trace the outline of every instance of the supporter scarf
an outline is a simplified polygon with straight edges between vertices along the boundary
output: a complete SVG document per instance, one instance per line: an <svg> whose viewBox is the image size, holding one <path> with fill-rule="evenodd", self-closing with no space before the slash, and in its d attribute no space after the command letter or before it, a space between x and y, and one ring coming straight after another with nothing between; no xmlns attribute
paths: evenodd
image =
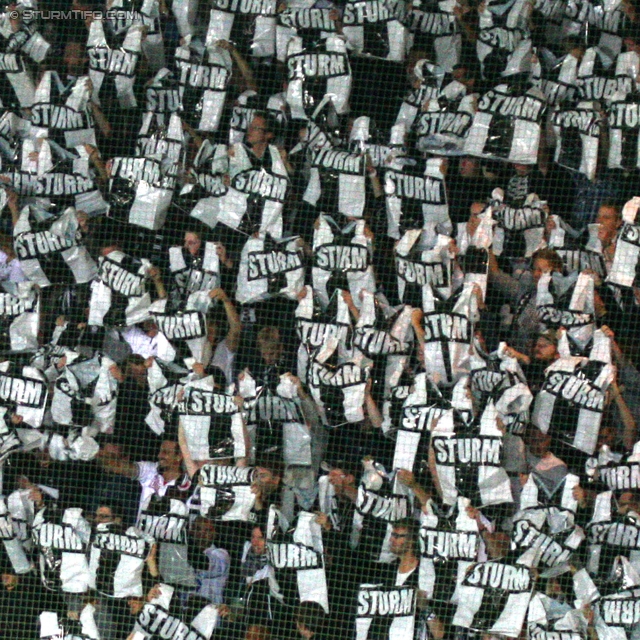
<svg viewBox="0 0 640 640"><path fill-rule="evenodd" d="M158 435L167 432L177 432L178 420L177 408L179 394L183 387L181 380L188 372L173 362L168 362L155 357L147 373L147 378L149 385L149 401L150 409L145 420L146 424Z"/></svg>
<svg viewBox="0 0 640 640"><path fill-rule="evenodd" d="M640 251L640 226L633 224L625 223L620 231L618 235L613 262L607 276L607 282L624 287L629 287L636 286L638 278Z"/></svg>
<svg viewBox="0 0 640 640"><path fill-rule="evenodd" d="M283 297L293 300L304 284L305 262L301 241L297 236L278 240L267 234L249 238L242 250L236 288L236 300L241 304L249 304L277 297Z"/></svg>
<svg viewBox="0 0 640 640"><path fill-rule="evenodd" d="M176 310L185 308L192 298L192 294L198 294L194 297L199 298L220 286L220 265L217 251L219 244L211 242L206 242L197 255L193 256L183 247L169 247L169 267L172 278L169 296L172 308Z"/></svg>
<svg viewBox="0 0 640 640"><path fill-rule="evenodd" d="M91 604L87 604L81 609L78 619L67 617L61 619L57 613L49 611L42 612L39 617L40 633L41 640L99 640L99 635L98 628L95 621L95 607Z"/></svg>

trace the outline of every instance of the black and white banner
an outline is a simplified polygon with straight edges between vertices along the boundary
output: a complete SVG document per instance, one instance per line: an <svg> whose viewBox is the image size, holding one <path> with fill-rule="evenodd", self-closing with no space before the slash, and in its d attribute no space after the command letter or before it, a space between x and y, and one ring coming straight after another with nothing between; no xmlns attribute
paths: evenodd
<svg viewBox="0 0 640 640"><path fill-rule="evenodd" d="M16 283L10 283L4 282L5 291L0 290L0 351L26 351L38 349L39 344L38 337L40 318L40 304L37 289L32 282Z"/></svg>
<svg viewBox="0 0 640 640"><path fill-rule="evenodd" d="M552 122L557 141L555 153L555 160L559 165L583 174L590 180L594 179L597 170L600 139L603 128L602 117L592 101L582 101L571 107L559 108L553 113Z"/></svg>
<svg viewBox="0 0 640 640"><path fill-rule="evenodd" d="M442 159L436 158L411 164L395 162L384 172L384 184L388 221L388 235L398 240L407 229L421 229L427 226L434 228L441 234L451 233L452 227L449 217Z"/></svg>
<svg viewBox="0 0 640 640"><path fill-rule="evenodd" d="M343 6L342 13L343 33L352 49L359 54L363 54L392 61L400 62L404 60L407 43L408 30L403 24L405 7L401 0L350 0Z"/></svg>
<svg viewBox="0 0 640 640"><path fill-rule="evenodd" d="M70 149L83 144L96 145L93 117L89 105L91 94L91 87L89 78L85 76L78 78L71 88L67 89L57 73L52 71L45 71L39 82L35 93L34 102L31 108L30 119L32 126L32 134L37 136L44 133L47 137Z"/></svg>
<svg viewBox="0 0 640 640"><path fill-rule="evenodd" d="M304 48L330 36L336 32L336 22L330 18L332 10L330 7L322 8L299 6L295 6L286 8L278 13L276 31L276 54L279 61L286 62L288 43L296 36L302 39Z"/></svg>
<svg viewBox="0 0 640 640"><path fill-rule="evenodd" d="M640 168L640 103L634 93L623 98L616 95L609 105L608 113L609 135L609 146L608 167L615 169L623 169L627 171L633 171Z"/></svg>
<svg viewBox="0 0 640 640"><path fill-rule="evenodd" d="M372 260L372 245L364 220L353 222L342 228L328 216L320 216L314 231L312 276L313 288L322 304L327 305L335 290L349 291L356 305L359 304L361 290L376 291Z"/></svg>
<svg viewBox="0 0 640 640"><path fill-rule="evenodd" d="M444 504L454 505L458 497L465 497L471 500L474 505L489 505L510 502L512 498L509 478L503 466L503 434L498 425L497 419L498 415L494 405L490 402L479 417L469 422L465 413L450 409L439 419L432 429L431 442L436 470Z"/></svg>
<svg viewBox="0 0 640 640"><path fill-rule="evenodd" d="M252 512L255 501L255 494L251 488L255 474L255 468L205 464L200 468L198 480L199 484L200 507L201 515L223 521L236 521L251 522L255 516Z"/></svg>
<svg viewBox="0 0 640 640"><path fill-rule="evenodd" d="M48 390L48 384L42 373L36 367L15 365L8 361L0 363L0 406L22 417L24 422L31 427L40 427L44 419L45 410L47 406Z"/></svg>
<svg viewBox="0 0 640 640"><path fill-rule="evenodd" d="M218 130L226 98L227 88L231 79L232 63L229 52L216 46L214 40L210 45L208 37L206 46L188 36L183 45L176 49L175 60L178 77L183 118L196 130L211 132Z"/></svg>
<svg viewBox="0 0 640 640"><path fill-rule="evenodd" d="M259 235L248 239L242 250L236 288L236 300L241 304L249 304L276 297L284 297L294 300L304 284L305 268L305 259L301 240L297 237L284 238L278 240L268 235Z"/></svg>
<svg viewBox="0 0 640 640"><path fill-rule="evenodd" d="M267 545L268 561L273 570L275 581L270 586L273 594L287 606L293 606L301 602L308 601L316 602L322 606L325 612L329 611L328 593L324 565L324 552L322 538L322 529L315 519L315 514L307 511L298 512L294 527L290 526L274 506L270 507L267 528Z"/></svg>
<svg viewBox="0 0 640 640"><path fill-rule="evenodd" d="M213 380L209 377L188 383L185 387L184 396L177 407L180 417L180 423L184 431L189 449L194 460L209 460L213 459L242 458L248 455L245 439L245 428L242 415L234 397L214 390Z"/></svg>
<svg viewBox="0 0 640 640"><path fill-rule="evenodd" d="M210 20L207 35L207 44L223 40L234 42L242 54L254 58L260 58L271 57L275 55L275 39L277 4L275 0L214 0L210 14Z"/></svg>
<svg viewBox="0 0 640 640"><path fill-rule="evenodd" d="M114 428L116 409L118 384L108 369L115 364L110 358L96 354L90 358L75 357L68 351L66 366L55 382L51 405L51 414L55 423L62 425L97 428L101 433L110 432Z"/></svg>
<svg viewBox="0 0 640 640"><path fill-rule="evenodd" d="M546 102L543 94L535 87L523 92L514 85L504 83L496 86L480 96L471 128L468 133L464 149L465 154L523 164L536 164L541 132L541 125L545 111Z"/></svg>
<svg viewBox="0 0 640 640"><path fill-rule="evenodd" d="M91 292L89 318L89 325L131 326L142 322L148 318L148 311L151 301L150 295L147 291L147 274L152 265L145 259L139 260L117 250L113 250L108 255L99 257L98 275L91 285Z"/></svg>
<svg viewBox="0 0 640 640"><path fill-rule="evenodd" d="M159 586L160 595L145 603L136 620L131 640L192 640L209 640L218 624L219 616L217 607L199 596L192 595L185 611L175 587L162 583Z"/></svg>
<svg viewBox="0 0 640 640"><path fill-rule="evenodd" d="M35 550L38 555L40 576L44 587L48 590L79 594L86 592L90 584L90 573L86 552L88 547L91 529L80 508L69 508L59 513L49 514L50 507L45 507L36 514L32 526L32 540Z"/></svg>
<svg viewBox="0 0 640 640"><path fill-rule="evenodd" d="M619 233L616 242L614 258L607 277L607 282L624 287L632 287L637 286L640 254L640 227L633 224L625 223Z"/></svg>
<svg viewBox="0 0 640 640"><path fill-rule="evenodd" d="M239 142L231 147L229 163L230 185L227 192L221 202L217 215L218 222L250 234L257 230L271 235L275 238L281 238L283 226L282 214L289 187L289 181L286 168L278 150L274 145L269 145L259 161L248 148Z"/></svg>
<svg viewBox="0 0 640 640"><path fill-rule="evenodd" d="M487 561L472 565L467 571L458 587L456 596L457 608L452 623L458 627L516 638L521 632L534 586L534 578L530 569L524 565L510 564L503 561Z"/></svg>
<svg viewBox="0 0 640 640"><path fill-rule="evenodd" d="M102 98L112 99L115 94L121 109L133 109L137 107L137 103L134 88L142 44L143 30L142 25L133 25L128 29L123 41L117 46L111 46L105 36L103 21L96 19L91 22L87 44L87 51L89 59L89 75L93 89L92 100L100 106Z"/></svg>
<svg viewBox="0 0 640 640"><path fill-rule="evenodd" d="M416 589L412 587L389 587L378 584L360 584L357 595L356 628L356 640L366 640L371 637L382 640L404 640L414 637L415 618L417 595Z"/></svg>
<svg viewBox="0 0 640 640"><path fill-rule="evenodd" d="M123 530L121 526L113 523L98 523L92 539L89 554L89 565L91 576L91 587L106 596L116 598L139 597L143 596L142 578L145 561L149 555L154 539L150 536L141 534L139 530L133 527Z"/></svg>
<svg viewBox="0 0 640 640"><path fill-rule="evenodd" d="M588 361L584 358L579 359L568 357L557 360L547 369L544 383L535 400L532 421L543 433L549 433L554 437L589 455L593 454L596 447L605 401L606 391L615 374L612 365L594 361Z"/></svg>
<svg viewBox="0 0 640 640"><path fill-rule="evenodd" d="M352 79L346 41L338 36L330 35L319 44L313 47L306 47L301 37L294 37L288 42L286 63L288 73L287 102L291 110L291 118L306 119L328 96L337 114L342 114L348 112Z"/></svg>
<svg viewBox="0 0 640 640"><path fill-rule="evenodd" d="M338 213L351 218L361 218L364 212L366 200L366 182L365 178L366 160L363 153L334 148L329 143L313 150L310 177L303 197L304 201L316 207L319 211L330 215Z"/></svg>
<svg viewBox="0 0 640 640"><path fill-rule="evenodd" d="M428 242L428 235L421 228L407 230L395 246L395 259L399 299L405 304L420 308L430 299L431 289L435 290L440 297L447 298L451 295L451 282L452 262L449 249L450 243L450 237L443 235L438 235L435 244Z"/></svg>

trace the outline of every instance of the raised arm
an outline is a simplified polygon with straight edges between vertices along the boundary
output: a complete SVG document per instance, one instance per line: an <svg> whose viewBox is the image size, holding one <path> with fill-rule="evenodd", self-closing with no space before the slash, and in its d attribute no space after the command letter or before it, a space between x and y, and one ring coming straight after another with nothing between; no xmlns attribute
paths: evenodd
<svg viewBox="0 0 640 640"><path fill-rule="evenodd" d="M242 328L242 323L233 303L222 288L212 289L209 295L212 300L220 300L224 306L229 328L226 338L228 348L233 353L237 352Z"/></svg>
<svg viewBox="0 0 640 640"><path fill-rule="evenodd" d="M119 447L112 444L105 444L97 454L96 459L101 468L105 471L126 477L132 480L137 479L139 472L137 464L122 457Z"/></svg>

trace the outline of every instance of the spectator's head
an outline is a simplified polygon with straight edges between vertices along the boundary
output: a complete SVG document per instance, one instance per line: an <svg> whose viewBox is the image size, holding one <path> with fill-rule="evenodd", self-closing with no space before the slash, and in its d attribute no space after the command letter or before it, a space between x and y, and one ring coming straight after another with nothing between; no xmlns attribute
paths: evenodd
<svg viewBox="0 0 640 640"><path fill-rule="evenodd" d="M202 239L200 233L195 231L186 231L184 235L184 242L183 247L188 251L191 256L196 256L200 250L202 246Z"/></svg>
<svg viewBox="0 0 640 640"><path fill-rule="evenodd" d="M640 492L636 491L625 491L620 494L617 500L617 509L619 514L625 515L631 511L640 514Z"/></svg>
<svg viewBox="0 0 640 640"><path fill-rule="evenodd" d="M478 159L470 156L462 156L459 161L459 172L460 176L465 177L476 177L480 175L480 164Z"/></svg>
<svg viewBox="0 0 640 640"><path fill-rule="evenodd" d="M326 625L327 619L327 615L324 609L319 603L311 601L302 601L296 608L294 616L298 631L301 637L308 639L317 636L321 636Z"/></svg>
<svg viewBox="0 0 640 640"><path fill-rule="evenodd" d="M605 202L599 208L596 220L596 223L599 224L598 234L598 238L604 248L608 247L615 241L618 231L622 224L622 219L621 210L618 204L614 202Z"/></svg>
<svg viewBox="0 0 640 640"><path fill-rule="evenodd" d="M245 138L247 145L251 147L262 147L268 145L274 136L274 132L267 114L263 112L256 112L251 122L248 126Z"/></svg>
<svg viewBox="0 0 640 640"><path fill-rule="evenodd" d="M67 42L65 46L63 57L66 71L69 75L76 76L82 76L85 72L85 67L87 62L86 47L82 42Z"/></svg>
<svg viewBox="0 0 640 640"><path fill-rule="evenodd" d="M161 443L158 455L158 467L161 472L169 471L174 472L178 472L181 470L182 460L182 456L178 442L171 440L165 440Z"/></svg>
<svg viewBox="0 0 640 640"><path fill-rule="evenodd" d="M108 502L104 502L97 507L94 516L94 520L95 524L121 524L123 520L123 514L122 507L114 502L110 501Z"/></svg>
<svg viewBox="0 0 640 640"><path fill-rule="evenodd" d="M392 526L392 530L390 540L390 552L397 556L402 556L414 553L416 548L418 531L417 523L414 519L406 518L395 522Z"/></svg>
<svg viewBox="0 0 640 640"><path fill-rule="evenodd" d="M142 324L142 329L150 338L154 338L159 332L158 326L155 320L151 319L146 319Z"/></svg>
<svg viewBox="0 0 640 640"><path fill-rule="evenodd" d="M145 360L140 354L132 354L127 357L125 363L125 376L132 379L141 384L147 384L147 369Z"/></svg>
<svg viewBox="0 0 640 640"><path fill-rule="evenodd" d="M281 458L271 457L266 456L256 462L256 470L254 482L257 487L267 496L277 490L281 483L284 473L284 465Z"/></svg>
<svg viewBox="0 0 640 640"><path fill-rule="evenodd" d="M528 176L531 172L534 166L524 164L514 163L513 166L515 172L518 176L523 177Z"/></svg>
<svg viewBox="0 0 640 640"><path fill-rule="evenodd" d="M541 276L546 273L562 272L563 268L562 258L552 249L544 248L533 253L532 258L532 265L533 281L537 284Z"/></svg>
<svg viewBox="0 0 640 640"><path fill-rule="evenodd" d="M535 361L546 364L553 362L560 357L558 350L558 338L557 333L554 329L549 329L539 334L534 345L532 355Z"/></svg>
<svg viewBox="0 0 640 640"><path fill-rule="evenodd" d="M486 208L486 204L480 201L476 201L471 204L470 209L470 214L469 219L467 223L467 231L470 236L474 235L480 223L480 216L485 209Z"/></svg>
<svg viewBox="0 0 640 640"><path fill-rule="evenodd" d="M252 552L256 555L261 556L265 555L266 551L266 542L264 534L262 530L258 525L252 528L250 542Z"/></svg>
<svg viewBox="0 0 640 640"><path fill-rule="evenodd" d="M542 433L538 428L530 424L525 433L525 444L529 452L534 456L542 459L549 451L552 439L550 435Z"/></svg>
<svg viewBox="0 0 640 640"><path fill-rule="evenodd" d="M1 574L2 578L2 585L4 590L8 592L14 591L18 585L19 581L18 575L11 573L6 572Z"/></svg>
<svg viewBox="0 0 640 640"><path fill-rule="evenodd" d="M281 338L279 329L272 326L268 326L261 329L257 336L257 344L262 358L265 364L270 366L275 364L279 361L283 351L283 344Z"/></svg>
<svg viewBox="0 0 640 640"><path fill-rule="evenodd" d="M193 522L190 528L190 538L198 549L204 550L210 547L215 539L216 529L214 522L212 520L201 515L198 515Z"/></svg>
<svg viewBox="0 0 640 640"><path fill-rule="evenodd" d="M271 640L271 634L270 630L266 625L256 624L249 624L247 627L244 638L244 640Z"/></svg>

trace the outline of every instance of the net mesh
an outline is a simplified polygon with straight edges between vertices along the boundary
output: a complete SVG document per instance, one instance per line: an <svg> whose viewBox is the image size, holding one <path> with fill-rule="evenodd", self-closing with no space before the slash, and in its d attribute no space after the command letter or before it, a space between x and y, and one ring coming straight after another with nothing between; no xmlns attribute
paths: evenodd
<svg viewBox="0 0 640 640"><path fill-rule="evenodd" d="M0 639L77 640L341 639L356 640L570 639L635 640L640 637L639 293L640 15L637 0L134 0L97 4L19 0L0 15Z"/></svg>

